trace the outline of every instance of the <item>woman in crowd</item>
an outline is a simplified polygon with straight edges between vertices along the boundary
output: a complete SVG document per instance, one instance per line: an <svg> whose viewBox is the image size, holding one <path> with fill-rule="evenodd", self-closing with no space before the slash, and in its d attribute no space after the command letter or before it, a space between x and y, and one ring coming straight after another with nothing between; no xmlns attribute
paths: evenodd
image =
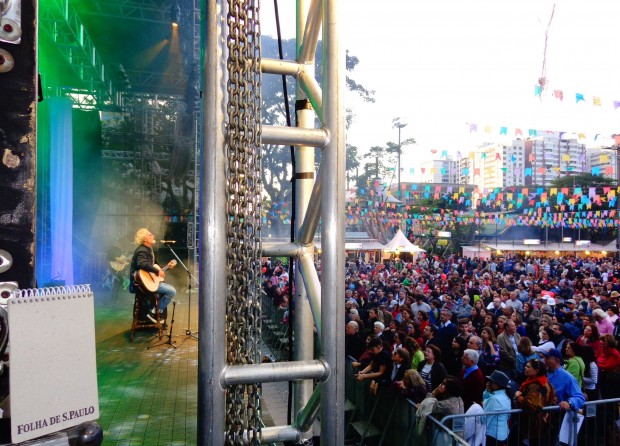
<svg viewBox="0 0 620 446"><path fill-rule="evenodd" d="M427 385L427 391L434 389L443 381L447 374L446 368L441 361L442 354L440 349L435 345L428 345L424 350L424 360L418 366L418 371Z"/></svg>
<svg viewBox="0 0 620 446"><path fill-rule="evenodd" d="M462 385L459 379L454 376L448 375L442 380L429 396L436 399L436 401L433 406L431 414L436 418L440 420L446 416L451 415L464 414L464 404L461 397L463 392ZM450 429L452 426L452 422L446 423Z"/></svg>
<svg viewBox="0 0 620 446"><path fill-rule="evenodd" d="M576 354L575 347L575 342L571 341L565 341L563 345L563 349L562 356L565 360L564 368L576 379L580 387L583 387L583 376L585 372L585 366L584 362L582 358Z"/></svg>
<svg viewBox="0 0 620 446"><path fill-rule="evenodd" d="M405 372L403 380L399 382L397 388L400 394L406 398L411 400L416 404L421 402L426 397L427 393L426 384L417 370L413 369L410 369Z"/></svg>
<svg viewBox="0 0 620 446"><path fill-rule="evenodd" d="M534 313L534 308L530 302L525 302L523 305L523 320L525 327L526 336L527 336L531 339L533 338L534 334L538 332L538 323L540 315Z"/></svg>
<svg viewBox="0 0 620 446"><path fill-rule="evenodd" d="M471 313L470 322L474 330L476 330L476 328L481 321L483 322L483 318L482 321L480 315L480 310L479 309L474 307L473 309L472 307Z"/></svg>
<svg viewBox="0 0 620 446"><path fill-rule="evenodd" d="M617 343L613 336L609 334L604 334L601 338L602 345L597 354L597 364L600 371L605 372L617 372L620 368L620 353L617 349Z"/></svg>
<svg viewBox="0 0 620 446"><path fill-rule="evenodd" d="M556 347L551 338L553 336L553 332L551 328L546 327L540 329L539 334L540 339L538 345L533 347L533 351L539 353L544 353Z"/></svg>
<svg viewBox="0 0 620 446"><path fill-rule="evenodd" d="M599 338L599 334L597 326L593 324L585 325L582 335L577 338L577 343L583 346L588 344L594 351L596 355L601 346L601 342Z"/></svg>
<svg viewBox="0 0 620 446"><path fill-rule="evenodd" d="M483 395L483 407L485 412L502 411L507 411L511 409L511 402L506 392L510 382L510 378L501 371L496 370L488 377L487 387ZM491 446L505 446L508 436L508 426L509 414L501 414L497 415L486 415L486 445Z"/></svg>
<svg viewBox="0 0 620 446"><path fill-rule="evenodd" d="M428 314L424 311L420 310L418 312L419 330L422 332L427 325L429 325L429 319Z"/></svg>
<svg viewBox="0 0 620 446"><path fill-rule="evenodd" d="M517 328L517 332L521 337L526 336L526 330L521 317L518 313L518 312L514 311L511 316L511 318L515 324L516 328Z"/></svg>
<svg viewBox="0 0 620 446"><path fill-rule="evenodd" d="M404 342L407 337L406 333L403 331L396 331L394 335L393 341L391 347L391 353L394 354L399 348L403 348L404 346Z"/></svg>
<svg viewBox="0 0 620 446"><path fill-rule="evenodd" d="M487 327L491 329L494 333L497 331L497 326L496 324L494 315L489 311L488 311L485 316L485 320L484 325L482 328ZM480 333L483 331L481 330L478 332Z"/></svg>
<svg viewBox="0 0 620 446"><path fill-rule="evenodd" d="M461 360L463 353L467 346L467 341L464 337L456 336L452 341L451 345L452 349L451 353L444 358L444 363L447 371L449 375L457 376L460 372L462 368Z"/></svg>
<svg viewBox="0 0 620 446"><path fill-rule="evenodd" d="M527 416L521 417L518 427L518 437L522 446L523 440L527 439L530 446L536 446L548 443L549 419L549 413L542 412L542 408L557 404L557 400L553 388L549 383L547 379L547 368L543 360L534 359L527 362L524 368L525 380L515 394L515 402L518 408L522 408Z"/></svg>
<svg viewBox="0 0 620 446"><path fill-rule="evenodd" d="M523 382L526 378L524 372L524 368L526 363L531 360L535 359L539 359L539 355L532 350L532 342L528 337L524 336L519 341L517 347L518 352L516 357L515 366L515 380L519 383Z"/></svg>
<svg viewBox="0 0 620 446"><path fill-rule="evenodd" d="M504 315L502 315L497 318L497 328L495 332L496 337L504 331L504 327L507 320L507 317Z"/></svg>
<svg viewBox="0 0 620 446"><path fill-rule="evenodd" d="M481 332L482 346L482 358L483 373L490 373L496 368L499 363L500 357L499 346L496 342L496 338L493 330L489 327L484 327Z"/></svg>
<svg viewBox="0 0 620 446"><path fill-rule="evenodd" d="M477 320L474 326L476 333L480 334L486 323L486 318L488 315L485 309L484 308L479 310L479 315ZM491 322L492 320L492 315L491 317Z"/></svg>
<svg viewBox="0 0 620 446"><path fill-rule="evenodd" d="M407 337L404 342L403 345L408 351L410 355L411 361L411 367L413 370L417 370L418 366L424 359L424 354L418 342L412 337Z"/></svg>
<svg viewBox="0 0 620 446"><path fill-rule="evenodd" d="M583 377L583 388L589 402L590 401L600 399L600 393L598 385L598 376L599 370L596 362L594 350L590 346L575 344L573 347L578 355L582 358L585 365L585 371Z"/></svg>

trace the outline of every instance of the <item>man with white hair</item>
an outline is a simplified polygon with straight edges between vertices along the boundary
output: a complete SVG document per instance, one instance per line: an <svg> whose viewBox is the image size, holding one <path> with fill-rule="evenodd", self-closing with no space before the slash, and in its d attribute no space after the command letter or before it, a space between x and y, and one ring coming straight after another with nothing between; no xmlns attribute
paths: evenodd
<svg viewBox="0 0 620 446"><path fill-rule="evenodd" d="M375 337L381 338L385 329L385 327L383 323L378 321L374 323L374 333Z"/></svg>
<svg viewBox="0 0 620 446"><path fill-rule="evenodd" d="M483 373L478 366L479 352L468 347L464 352L462 356L462 360L463 368L460 373L459 377L463 386L463 392L462 397L464 406L466 412L473 403L482 404L482 398L485 387L485 381Z"/></svg>
<svg viewBox="0 0 620 446"><path fill-rule="evenodd" d="M136 233L134 241L137 246L132 258L130 269L130 292L135 293L142 290L134 288L136 272L141 271L151 274L145 274L145 278L150 280L150 284L156 287L155 293L144 292L137 294L145 299L140 298L141 314L148 310L145 315L151 322L165 324L165 319L162 315L168 304L172 301L176 294L176 289L171 285L163 282L166 275L165 270L172 268L176 265L176 261L172 260L163 268L159 267L153 248L153 246L156 242L154 235L146 228L140 228ZM160 314L156 314L155 301L150 299L154 294L158 295L157 308ZM144 308L148 305L150 305L150 309ZM137 277L142 277L139 273Z"/></svg>
<svg viewBox="0 0 620 446"><path fill-rule="evenodd" d="M614 327L608 314L602 309L598 308L599 309L594 310L593 314L600 336L605 334L609 334L613 335Z"/></svg>
<svg viewBox="0 0 620 446"><path fill-rule="evenodd" d="M355 321L351 321L346 325L345 348L345 354L354 358L357 360L361 355L364 349L364 342L359 333L359 324Z"/></svg>

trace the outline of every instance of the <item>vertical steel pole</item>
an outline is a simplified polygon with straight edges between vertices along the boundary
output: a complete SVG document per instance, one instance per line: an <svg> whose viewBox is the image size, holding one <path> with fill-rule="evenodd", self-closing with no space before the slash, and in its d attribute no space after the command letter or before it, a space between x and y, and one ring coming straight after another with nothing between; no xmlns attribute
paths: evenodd
<svg viewBox="0 0 620 446"><path fill-rule="evenodd" d="M1 136L0 178L0 247L11 255L13 262L7 271L1 274L0 281L16 281L21 289L33 288L36 284L35 271L35 250L37 178L37 81L38 51L37 16L38 0L25 0L9 2L1 1L0 16L4 13L20 10L20 40L0 41L0 69L0 131ZM15 36L18 30L7 23L0 32L4 38L11 29Z"/></svg>
<svg viewBox="0 0 620 446"><path fill-rule="evenodd" d="M226 168L224 116L225 104L225 89L226 40L223 35L226 29L226 0L206 0L206 35L204 63L203 142L201 165L202 178L200 190L200 253L199 320L198 391L198 446L223 445L225 429L225 394L220 382L220 377L225 365L225 330L227 285L226 280L226 204Z"/></svg>
<svg viewBox="0 0 620 446"><path fill-rule="evenodd" d="M309 360L314 359L314 339L312 314L298 259L295 273L294 320L294 360ZM295 152L296 171L294 172L296 185L296 194L295 239L298 240L300 230L305 218L313 187L315 175L314 156L314 147L304 146L297 146ZM296 92L297 101L295 106L297 127L304 128L314 128L315 113L298 80ZM308 11L309 0L297 0L297 9L296 37L297 47L297 62L303 63L308 62L305 69L314 77L314 57L309 61L299 60ZM293 388L293 418L303 409L313 393L313 380L301 380L295 382ZM302 441L309 439L313 435L311 430L302 436Z"/></svg>
<svg viewBox="0 0 620 446"><path fill-rule="evenodd" d="M323 91L324 123L331 133L331 138L323 153L323 176L324 186L322 190L322 244L323 254L322 277L322 348L324 357L330 368L330 374L322 390L321 401L322 406L321 427L322 443L333 445L344 445L344 387L345 383L344 326L344 282L345 278L344 245L345 174L344 77L344 53L339 44L338 0L323 0Z"/></svg>

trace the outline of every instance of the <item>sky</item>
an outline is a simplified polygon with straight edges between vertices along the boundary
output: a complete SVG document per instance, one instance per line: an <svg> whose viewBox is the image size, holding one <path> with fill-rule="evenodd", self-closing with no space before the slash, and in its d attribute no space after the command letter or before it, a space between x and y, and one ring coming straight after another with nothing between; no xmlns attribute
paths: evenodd
<svg viewBox="0 0 620 446"><path fill-rule="evenodd" d="M602 137L620 132L620 108L615 109L613 102L620 101L620 58L617 52L620 42L617 19L620 15L620 2L612 0L395 0L340 0L341 36L344 46L361 61L351 77L375 93L375 103L366 103L350 93L344 102L355 114L354 123L347 133L347 141L363 152L372 146L398 141L398 131L392 127L392 119L398 117L408 125L401 132L401 139L414 138L417 144L402 148L402 181L415 180L408 169L418 167L421 161L438 158L445 149L454 157L484 142L511 142L518 127L527 136L528 129L559 131L586 135L585 142L590 146L606 142ZM295 0L278 1L283 38L293 38L295 34ZM276 36L273 1L261 4L262 34ZM542 72L545 60L547 85L541 96L535 95L535 87ZM563 101L552 95L555 90L562 90ZM600 97L601 106L593 106L594 97ZM507 127L506 136L500 134L500 127ZM477 124L477 132L470 132L471 124ZM584 101L575 101L578 93L583 95ZM547 45L545 58L545 35L547 31Z"/></svg>

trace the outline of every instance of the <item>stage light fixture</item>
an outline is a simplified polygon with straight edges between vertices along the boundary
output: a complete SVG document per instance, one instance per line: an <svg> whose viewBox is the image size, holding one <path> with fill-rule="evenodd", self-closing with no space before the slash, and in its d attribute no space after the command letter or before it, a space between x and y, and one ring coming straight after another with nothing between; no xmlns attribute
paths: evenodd
<svg viewBox="0 0 620 446"><path fill-rule="evenodd" d="M170 13L171 17L171 22L173 27L178 27L180 22L181 12L180 3L176 2L172 5Z"/></svg>

